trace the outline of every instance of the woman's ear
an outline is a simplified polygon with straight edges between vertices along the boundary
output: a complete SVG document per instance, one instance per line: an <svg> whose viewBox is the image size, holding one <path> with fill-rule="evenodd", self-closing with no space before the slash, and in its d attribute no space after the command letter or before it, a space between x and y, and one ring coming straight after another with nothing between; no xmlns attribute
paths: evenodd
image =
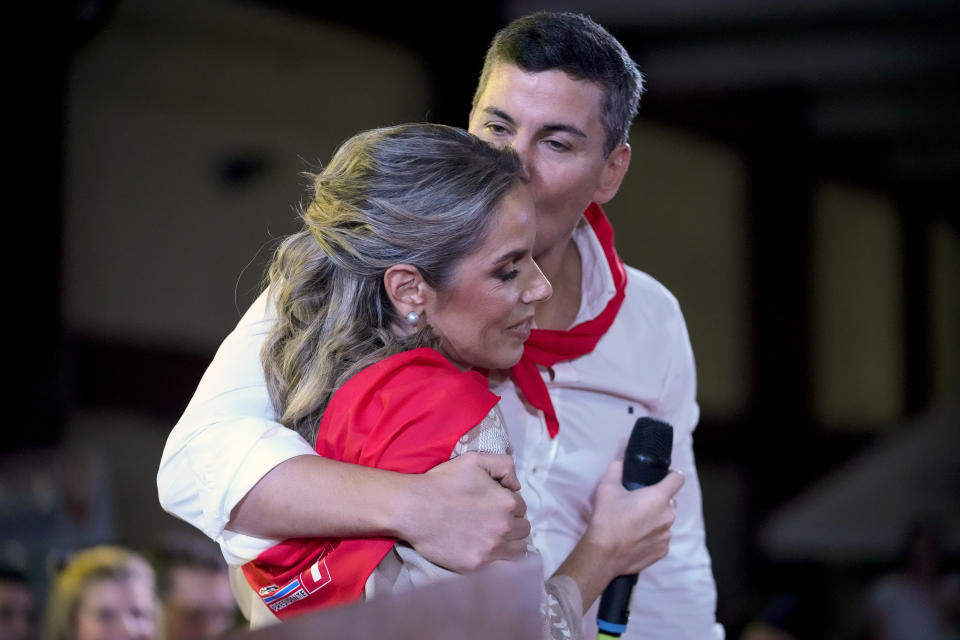
<svg viewBox="0 0 960 640"><path fill-rule="evenodd" d="M391 267L384 272L384 284L387 295L400 316L406 318L412 311L419 316L424 315L424 310L430 300L433 290L425 281L417 268L408 264L399 264Z"/></svg>

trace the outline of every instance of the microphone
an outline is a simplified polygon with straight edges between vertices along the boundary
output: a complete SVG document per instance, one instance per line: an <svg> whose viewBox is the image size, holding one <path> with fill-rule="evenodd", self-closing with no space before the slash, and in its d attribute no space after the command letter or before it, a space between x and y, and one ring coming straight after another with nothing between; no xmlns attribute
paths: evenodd
<svg viewBox="0 0 960 640"><path fill-rule="evenodd" d="M673 430L669 424L649 417L641 417L636 422L626 448L623 467L622 481L624 488L631 491L657 483L663 479L668 472L671 461ZM617 638L625 631L629 615L629 604L632 590L638 578L637 574L619 576L610 582L602 594L597 615L598 638Z"/></svg>

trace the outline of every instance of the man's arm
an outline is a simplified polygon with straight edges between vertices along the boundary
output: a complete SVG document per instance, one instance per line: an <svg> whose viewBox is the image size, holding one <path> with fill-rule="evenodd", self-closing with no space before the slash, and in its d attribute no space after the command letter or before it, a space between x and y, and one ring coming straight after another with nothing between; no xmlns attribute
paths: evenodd
<svg viewBox="0 0 960 640"><path fill-rule="evenodd" d="M596 492L594 509L586 532L554 575L567 575L575 581L582 595L583 613L587 612L611 580L620 575L639 573L668 554L671 535L670 530L676 516L676 504L673 499L684 483L684 476L672 470L660 483L633 491L625 490L621 482L623 460L617 460L610 465Z"/></svg>
<svg viewBox="0 0 960 640"><path fill-rule="evenodd" d="M257 537L276 538L306 536L393 535L407 540L426 558L455 570L472 569L492 560L520 555L529 529L522 500L512 489L519 488L509 456L474 455L446 463L426 475L410 476L322 459L298 434L276 423L260 364L260 347L273 321L264 294L255 302L221 346L183 416L169 436L158 473L158 491L162 507L190 523L214 539L221 539L226 528Z"/></svg>
<svg viewBox="0 0 960 640"><path fill-rule="evenodd" d="M424 475L397 473L329 460L316 455L295 457L279 465L260 480L235 507L228 527L232 530L260 537L282 538L321 535L337 537L386 535L406 540L420 553L435 563L455 571L471 570L497 559L517 558L525 552L530 527L525 517L525 505L517 492L519 488L511 457L504 455L468 453L440 465Z"/></svg>

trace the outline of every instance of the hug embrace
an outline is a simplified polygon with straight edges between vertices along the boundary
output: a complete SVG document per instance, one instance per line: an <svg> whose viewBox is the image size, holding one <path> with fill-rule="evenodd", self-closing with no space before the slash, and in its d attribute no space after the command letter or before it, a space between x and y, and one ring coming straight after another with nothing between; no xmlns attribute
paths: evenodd
<svg viewBox="0 0 960 640"><path fill-rule="evenodd" d="M698 419L692 351L677 301L657 281L619 261L611 227L600 207L615 195L629 166L628 132L642 89L642 77L619 42L583 15L542 13L518 19L498 34L490 48L470 116L469 133L440 125L406 125L362 133L347 142L315 180L302 231L283 242L271 267L270 285L227 338L166 446L158 480L163 506L218 540L235 573L234 590L255 625L301 610L374 595L537 550L544 562L548 615L586 633L597 628L588 611L611 578L639 571L627 637L721 638L692 447L692 433ZM620 486L619 458L634 420L647 414L675 425L674 468L662 483L629 493Z"/></svg>

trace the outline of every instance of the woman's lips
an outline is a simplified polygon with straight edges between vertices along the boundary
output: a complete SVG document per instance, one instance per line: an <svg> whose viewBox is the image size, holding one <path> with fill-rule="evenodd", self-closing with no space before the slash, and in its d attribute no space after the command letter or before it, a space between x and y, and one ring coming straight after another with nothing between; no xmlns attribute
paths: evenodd
<svg viewBox="0 0 960 640"><path fill-rule="evenodd" d="M534 320L533 315L516 324L508 327L507 326L506 331L516 335L524 339L528 338L532 329Z"/></svg>

